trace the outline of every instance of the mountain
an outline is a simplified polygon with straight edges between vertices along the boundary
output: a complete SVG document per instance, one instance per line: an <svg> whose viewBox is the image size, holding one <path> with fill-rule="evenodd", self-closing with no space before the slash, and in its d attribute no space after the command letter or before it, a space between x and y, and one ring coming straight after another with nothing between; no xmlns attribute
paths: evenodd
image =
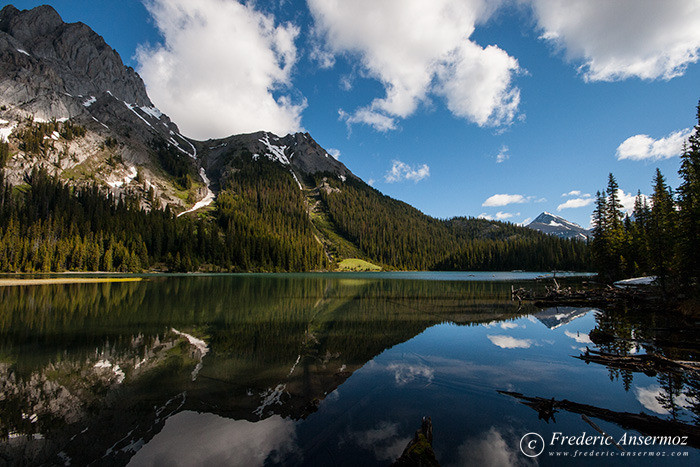
<svg viewBox="0 0 700 467"><path fill-rule="evenodd" d="M306 132L280 136L265 131L202 141L188 139L149 99L143 81L98 34L82 23L65 24L53 8L46 6L21 11L8 4L0 13L0 271L94 270L138 271L142 270L283 271L372 268L421 269L575 269L587 264L585 247L509 224L470 218L435 219L372 188L331 155Z"/></svg>
<svg viewBox="0 0 700 467"><path fill-rule="evenodd" d="M528 225L527 227L544 233L562 238L573 238L583 240L589 239L592 235L590 231L583 228L579 225L569 221L563 218L547 212L543 212Z"/></svg>

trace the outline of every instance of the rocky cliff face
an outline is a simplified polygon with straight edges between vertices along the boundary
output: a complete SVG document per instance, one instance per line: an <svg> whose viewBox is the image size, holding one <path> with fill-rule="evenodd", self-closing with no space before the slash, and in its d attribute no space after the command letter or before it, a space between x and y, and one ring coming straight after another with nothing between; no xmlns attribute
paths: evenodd
<svg viewBox="0 0 700 467"><path fill-rule="evenodd" d="M26 11L20 11L10 4L0 11L0 56L3 66L0 70L0 94L4 103L16 105L42 119L69 117L82 113L80 96L97 96L109 90L116 99L151 108L152 104L148 97L142 80L132 68L124 66L118 53L108 46L102 38L83 23L65 24L56 11L49 6L42 6Z"/></svg>

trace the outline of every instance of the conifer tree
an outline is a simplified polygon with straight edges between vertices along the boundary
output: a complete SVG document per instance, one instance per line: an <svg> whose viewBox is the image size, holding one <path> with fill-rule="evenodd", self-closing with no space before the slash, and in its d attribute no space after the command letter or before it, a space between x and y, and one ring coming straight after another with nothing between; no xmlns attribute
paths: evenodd
<svg viewBox="0 0 700 467"><path fill-rule="evenodd" d="M657 167L654 182L654 189L652 197L652 206L650 216L648 241L649 245L649 259L651 272L659 277L664 287L672 266L674 246L676 241L675 234L675 209L671 189L667 185L661 172Z"/></svg>
<svg viewBox="0 0 700 467"><path fill-rule="evenodd" d="M677 191L678 197L678 232L679 238L678 259L681 283L697 293L697 286L700 279L700 101L697 107L697 123L685 147L681 157L681 165L679 171L681 183Z"/></svg>

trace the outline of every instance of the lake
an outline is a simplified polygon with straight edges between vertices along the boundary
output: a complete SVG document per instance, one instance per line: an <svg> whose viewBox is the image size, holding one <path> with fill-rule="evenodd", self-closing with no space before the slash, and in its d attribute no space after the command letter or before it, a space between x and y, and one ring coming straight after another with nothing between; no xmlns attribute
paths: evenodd
<svg viewBox="0 0 700 467"><path fill-rule="evenodd" d="M697 323L673 316L620 307L608 310L566 307L542 309L510 301L511 286L541 289L552 281L533 281L540 274L514 273L372 273L195 275L148 275L141 282L0 287L0 458L9 464L104 465L389 465L399 457L426 415L432 418L435 456L441 465L561 465L564 455L568 464L700 465L699 439L685 431L698 428L700 417L700 380L696 374L639 372L574 359L588 348L627 355L655 353L678 360L697 360L700 347ZM630 416L641 412L675 429L678 439L653 439L655 422L629 422ZM566 409L542 410L550 399L570 401ZM562 283L575 285L586 278L561 278Z"/></svg>

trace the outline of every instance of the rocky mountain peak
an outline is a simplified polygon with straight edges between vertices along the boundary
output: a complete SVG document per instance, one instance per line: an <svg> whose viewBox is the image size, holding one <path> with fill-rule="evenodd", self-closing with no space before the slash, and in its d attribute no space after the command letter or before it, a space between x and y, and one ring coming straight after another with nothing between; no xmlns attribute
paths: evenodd
<svg viewBox="0 0 700 467"><path fill-rule="evenodd" d="M15 106L42 119L71 117L81 112L80 97L98 96L108 91L118 99L141 106L152 106L143 82L133 69L124 65L119 54L105 43L104 39L83 23L64 23L60 16L52 7L44 5L30 10L20 10L9 4L0 11L0 86L2 103Z"/></svg>
<svg viewBox="0 0 700 467"><path fill-rule="evenodd" d="M563 238L575 238L584 240L590 237L591 233L577 224L569 221L561 217L548 212L543 212L534 219L527 227L548 234L557 236Z"/></svg>
<svg viewBox="0 0 700 467"><path fill-rule="evenodd" d="M20 41L26 41L37 37L51 34L64 24L59 14L50 6L46 5L42 5L30 10L20 11L12 5L8 5L0 11L0 30L1 30L11 35Z"/></svg>

